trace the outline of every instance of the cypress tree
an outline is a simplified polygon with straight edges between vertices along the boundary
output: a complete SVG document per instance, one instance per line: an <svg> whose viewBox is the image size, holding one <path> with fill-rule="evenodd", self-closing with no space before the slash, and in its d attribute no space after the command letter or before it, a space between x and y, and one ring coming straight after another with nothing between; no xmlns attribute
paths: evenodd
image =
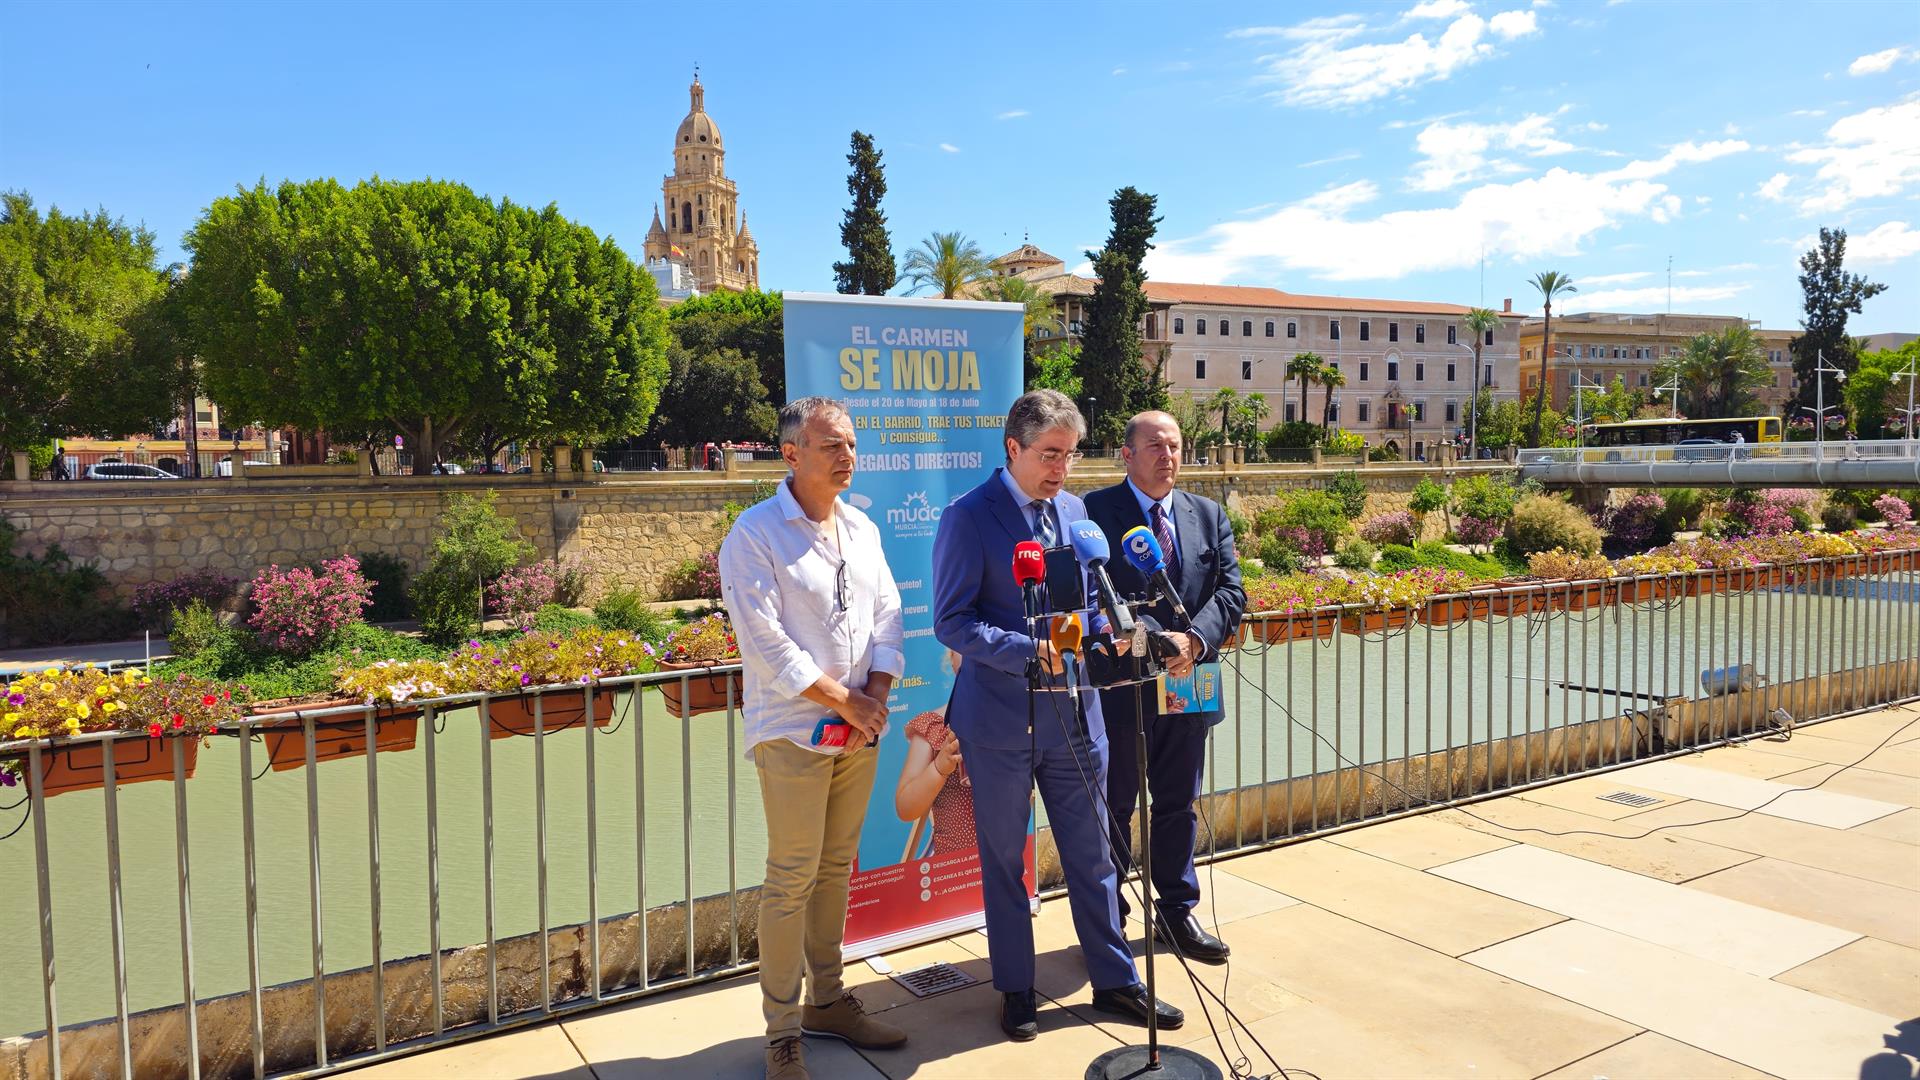
<svg viewBox="0 0 1920 1080"><path fill-rule="evenodd" d="M848 253L848 260L834 264L837 292L844 294L882 295L892 288L896 280L896 270L885 216L879 208L886 191L882 153L876 149L871 136L856 130L851 135L851 152L846 156L851 170L846 184L853 203L845 212L841 232L841 241Z"/></svg>
<svg viewBox="0 0 1920 1080"><path fill-rule="evenodd" d="M1801 256L1799 281L1804 293L1804 334L1790 341L1793 368L1799 382L1795 404L1812 408L1817 400L1815 384L1815 369L1822 354L1828 366L1850 373L1857 369L1858 360L1853 340L1847 334L1848 315L1861 313L1864 302L1886 289L1884 284L1869 281L1862 275L1845 273L1843 265L1847 234L1844 230L1821 227L1817 246ZM1828 407L1840 404L1838 390L1829 384Z"/></svg>
<svg viewBox="0 0 1920 1080"><path fill-rule="evenodd" d="M1118 190L1109 202L1113 225L1105 248L1087 254L1098 282L1088 306L1079 370L1086 395L1098 400L1091 438L1102 443L1117 442L1128 417L1141 410L1166 407L1165 383L1160 373L1149 374L1142 361L1140 326L1147 310L1142 264L1160 219L1154 216L1157 198L1129 187Z"/></svg>

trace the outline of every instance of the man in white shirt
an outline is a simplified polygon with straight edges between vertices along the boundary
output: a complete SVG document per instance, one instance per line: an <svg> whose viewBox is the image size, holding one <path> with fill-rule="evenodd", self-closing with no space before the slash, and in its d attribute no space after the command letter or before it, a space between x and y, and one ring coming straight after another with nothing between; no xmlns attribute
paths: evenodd
<svg viewBox="0 0 1920 1080"><path fill-rule="evenodd" d="M741 514L723 544L719 561L724 599L740 648L744 671L743 715L749 756L758 769L768 831L767 864L759 914L760 979L767 1030L767 1080L806 1080L802 1034L832 1035L867 1050L904 1045L906 1032L865 1015L857 998L843 989L841 961L850 873L874 780L878 740L885 730L889 689L905 668L899 593L883 553L878 529L862 512L838 498L850 485L856 460L855 433L845 407L828 398L807 397L791 402L780 411L779 442L791 473L773 496Z"/></svg>

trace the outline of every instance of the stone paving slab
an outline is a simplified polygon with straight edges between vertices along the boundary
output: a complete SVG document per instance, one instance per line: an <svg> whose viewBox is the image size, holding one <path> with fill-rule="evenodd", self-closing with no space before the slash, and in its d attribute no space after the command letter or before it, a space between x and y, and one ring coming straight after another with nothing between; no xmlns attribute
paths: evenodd
<svg viewBox="0 0 1920 1080"><path fill-rule="evenodd" d="M1858 767L1849 768L1842 765L1824 763L1774 778L1779 783L1795 786L1820 785L1820 790L1852 795L1908 807L1920 807L1920 779Z"/></svg>
<svg viewBox="0 0 1920 1080"><path fill-rule="evenodd" d="M1854 832L1913 845L1920 845L1920 809L1911 809L1855 828Z"/></svg>
<svg viewBox="0 0 1920 1080"><path fill-rule="evenodd" d="M1822 790L1796 790L1794 784L1741 777L1673 761L1661 761L1634 768L1636 783L1679 796L1806 823L1844 829L1898 812L1903 806Z"/></svg>
<svg viewBox="0 0 1920 1080"><path fill-rule="evenodd" d="M1666 813L1671 820L1695 821L1701 818L1737 814L1735 810L1694 802L1672 804L1618 823L1519 799L1503 799L1433 814L1432 818L1476 831L1594 861L1666 881L1681 882L1751 860L1757 855L1693 839L1686 830L1652 831L1665 821L1655 820L1655 815Z"/></svg>
<svg viewBox="0 0 1920 1080"><path fill-rule="evenodd" d="M1326 838L1329 843L1376 856L1415 869L1422 870L1512 845L1513 841L1480 833L1440 820L1437 815L1426 815L1389 821L1336 834Z"/></svg>
<svg viewBox="0 0 1920 1080"><path fill-rule="evenodd" d="M1763 858L1687 883L1683 888L1703 892L1913 948L1920 949L1920 893L1777 859Z"/></svg>
<svg viewBox="0 0 1920 1080"><path fill-rule="evenodd" d="M1645 1032L1549 1074L1539 1080L1739 1080L1768 1080L1770 1075L1653 1032Z"/></svg>
<svg viewBox="0 0 1920 1080"><path fill-rule="evenodd" d="M1871 938L1862 939L1777 977L1777 981L1894 1017L1920 1017L1920 950Z"/></svg>

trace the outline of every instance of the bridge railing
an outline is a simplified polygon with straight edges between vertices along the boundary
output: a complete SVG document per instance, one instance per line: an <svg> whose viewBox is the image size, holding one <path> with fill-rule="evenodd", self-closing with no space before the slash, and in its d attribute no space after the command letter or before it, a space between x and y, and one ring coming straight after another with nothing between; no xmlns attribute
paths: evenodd
<svg viewBox="0 0 1920 1080"><path fill-rule="evenodd" d="M1912 460L1920 455L1920 440L1894 439L1888 440L1758 443L1669 444L1645 446L1610 446L1528 448L1518 451L1517 461L1522 467L1563 465L1580 463L1623 464L1666 462L1694 463L1747 461L1810 462Z"/></svg>

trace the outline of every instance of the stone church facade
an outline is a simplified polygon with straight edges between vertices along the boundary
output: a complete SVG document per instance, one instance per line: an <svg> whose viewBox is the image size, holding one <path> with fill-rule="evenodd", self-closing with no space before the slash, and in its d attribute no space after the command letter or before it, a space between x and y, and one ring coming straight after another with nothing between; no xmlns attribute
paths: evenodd
<svg viewBox="0 0 1920 1080"><path fill-rule="evenodd" d="M704 108L704 88L696 76L690 88L691 109L674 134L673 172L663 179L661 204L656 204L652 224L644 243L644 257L650 266L662 260L682 265L691 275L694 287L700 294L720 290L741 291L758 287L758 248L738 206L736 185L725 175L723 142L719 129Z"/></svg>

